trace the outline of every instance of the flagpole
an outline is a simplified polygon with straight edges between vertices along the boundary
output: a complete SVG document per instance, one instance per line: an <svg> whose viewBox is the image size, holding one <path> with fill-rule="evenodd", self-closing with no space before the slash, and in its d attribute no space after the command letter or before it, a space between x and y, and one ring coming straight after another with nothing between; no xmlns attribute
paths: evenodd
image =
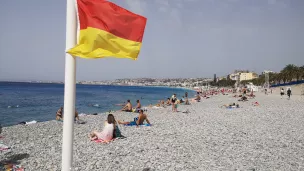
<svg viewBox="0 0 304 171"><path fill-rule="evenodd" d="M73 129L74 123L75 108L76 86L76 58L67 53L66 52L65 61L65 69L64 104L64 119L63 126L62 149L62 171L72 171L73 155L73 139L74 133ZM75 0L67 0L66 17L66 50L67 50L75 46L77 42L77 22L76 11Z"/></svg>

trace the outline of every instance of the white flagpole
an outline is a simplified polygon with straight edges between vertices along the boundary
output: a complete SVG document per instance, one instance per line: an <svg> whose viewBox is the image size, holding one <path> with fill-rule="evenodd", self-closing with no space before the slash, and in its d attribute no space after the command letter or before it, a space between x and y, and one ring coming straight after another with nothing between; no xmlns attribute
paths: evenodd
<svg viewBox="0 0 304 171"><path fill-rule="evenodd" d="M74 130L73 132L75 109L76 85L76 58L67 53L66 52L65 74L65 78L64 99L64 118L63 127L62 150L62 171L72 171L73 155L73 142ZM77 42L77 21L75 4L75 0L67 0L66 23L66 50L67 50L75 46Z"/></svg>

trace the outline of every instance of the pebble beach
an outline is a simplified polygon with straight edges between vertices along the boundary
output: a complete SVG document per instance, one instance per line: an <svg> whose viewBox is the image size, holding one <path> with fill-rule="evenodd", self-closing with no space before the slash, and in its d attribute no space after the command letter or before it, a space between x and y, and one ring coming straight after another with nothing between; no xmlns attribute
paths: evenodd
<svg viewBox="0 0 304 171"><path fill-rule="evenodd" d="M107 144L92 142L87 135L94 130L102 131L107 114L80 116L87 124L74 124L74 152L73 171L112 170L146 170L204 170L209 171L222 170L304 170L304 97L299 95L293 95L289 101L285 95L282 100L278 93L266 95L262 93L256 93L256 98L245 102L237 102L237 98L232 97L232 94L215 96L190 105L179 105L177 113L171 113L171 107L157 109L149 107L146 113L152 125L144 127L129 127L120 125L120 130L126 138L115 140ZM16 125L3 128L1 143L11 147L11 153L1 153L0 162L9 162L21 165L28 171L54 171L61 170L62 122L54 121L49 121L28 125ZM116 120L132 121L137 115L136 113L114 112ZM220 106L229 103L238 103L241 108L233 109L220 108ZM259 107L251 104L255 101L260 102ZM188 109L189 113L182 113Z"/></svg>

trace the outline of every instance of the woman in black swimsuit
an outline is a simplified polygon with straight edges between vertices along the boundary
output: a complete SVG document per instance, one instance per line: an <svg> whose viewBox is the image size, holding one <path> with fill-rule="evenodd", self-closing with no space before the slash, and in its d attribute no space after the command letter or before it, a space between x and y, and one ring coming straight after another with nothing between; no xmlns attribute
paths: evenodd
<svg viewBox="0 0 304 171"><path fill-rule="evenodd" d="M171 99L172 109L173 112L177 112L177 107L176 103L177 99L176 94L174 94Z"/></svg>

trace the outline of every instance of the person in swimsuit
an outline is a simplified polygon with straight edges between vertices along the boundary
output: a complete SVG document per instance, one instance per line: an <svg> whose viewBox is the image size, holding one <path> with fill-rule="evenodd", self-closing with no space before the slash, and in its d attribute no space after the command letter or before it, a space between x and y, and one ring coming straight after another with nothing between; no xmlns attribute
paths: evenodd
<svg viewBox="0 0 304 171"><path fill-rule="evenodd" d="M56 120L63 120L63 107L60 107L56 113Z"/></svg>
<svg viewBox="0 0 304 171"><path fill-rule="evenodd" d="M171 105L171 101L170 98L167 98L166 105L169 106Z"/></svg>
<svg viewBox="0 0 304 171"><path fill-rule="evenodd" d="M131 100L127 100L127 104L121 109L123 110L121 111L132 112L132 105L130 101Z"/></svg>
<svg viewBox="0 0 304 171"><path fill-rule="evenodd" d="M63 121L63 107L59 107L61 108L57 111L56 116L56 120L61 121ZM75 121L79 121L79 116L77 111L75 108L75 114L74 119Z"/></svg>
<svg viewBox="0 0 304 171"><path fill-rule="evenodd" d="M172 110L173 112L177 112L177 100L178 100L176 96L176 94L172 94L174 95L171 97Z"/></svg>
<svg viewBox="0 0 304 171"><path fill-rule="evenodd" d="M135 101L137 102L137 105L135 111L138 112L139 112L139 111L141 108L141 104L139 100Z"/></svg>
<svg viewBox="0 0 304 171"><path fill-rule="evenodd" d="M121 121L117 121L119 125L120 124L131 126L135 126L136 124L136 126L143 125L144 121L148 122L146 123L150 125L150 121L148 119L146 114L144 114L142 109L140 109L138 118L135 118L135 121L127 122Z"/></svg>

